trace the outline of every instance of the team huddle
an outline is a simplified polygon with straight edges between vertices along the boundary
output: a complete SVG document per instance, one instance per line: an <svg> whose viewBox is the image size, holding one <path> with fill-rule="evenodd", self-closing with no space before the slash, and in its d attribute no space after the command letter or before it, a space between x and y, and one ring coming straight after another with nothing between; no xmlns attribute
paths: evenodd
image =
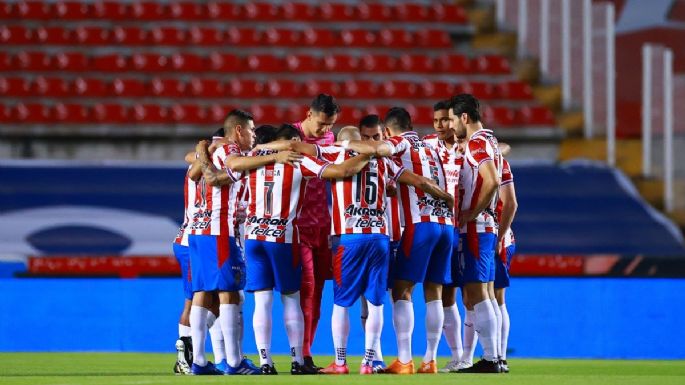
<svg viewBox="0 0 685 385"><path fill-rule="evenodd" d="M340 110L332 95L320 94L312 103L305 119L299 123L256 127L252 115L242 110L232 110L210 141L202 141L185 157L189 165L184 184L185 219L174 242L174 252L182 270L186 302L179 324L178 354L175 373L203 375L226 374L237 375L278 374L271 357L272 309L275 291L279 292L291 355L291 374L348 374L347 343L350 328L349 309L360 299L366 340L360 374L404 374L448 372L483 373L509 372L506 355L510 321L505 303L505 288L509 286L509 265L515 249L511 225L517 206L511 169L503 156L509 148L481 125L479 101L467 93L434 104L434 134L421 138L413 131L410 114L404 108L392 107L382 119L377 115L366 115L357 126L343 127L335 138L332 129ZM317 367L310 351L317 330L324 280L333 280L332 333L336 359L328 367ZM414 325L413 290L417 282L423 284L427 346L422 362L415 371L411 348ZM259 360L258 366L242 354L244 290L254 294L255 309L252 319ZM380 343L383 324L383 306L388 290L392 299L392 317L399 357L386 367ZM451 351L451 360L439 370L436 363L438 344L443 333ZM208 361L204 353L208 330L216 364ZM459 287L466 312L463 324L455 302ZM473 364L474 349L480 340L484 358Z"/></svg>

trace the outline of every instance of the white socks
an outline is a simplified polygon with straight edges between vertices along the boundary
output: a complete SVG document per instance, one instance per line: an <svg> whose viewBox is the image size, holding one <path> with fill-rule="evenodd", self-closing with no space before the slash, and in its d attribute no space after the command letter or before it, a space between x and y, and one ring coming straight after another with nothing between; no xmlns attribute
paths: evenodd
<svg viewBox="0 0 685 385"><path fill-rule="evenodd" d="M344 365L346 362L346 352L350 326L349 323L349 312L348 308L342 307L334 304L332 318L332 333L335 352L335 361L336 365Z"/></svg>
<svg viewBox="0 0 685 385"><path fill-rule="evenodd" d="M234 368L240 365L242 358L240 355L239 340L239 318L240 306L236 304L220 304L220 315L219 319L225 340L226 358L228 365Z"/></svg>
<svg viewBox="0 0 685 385"><path fill-rule="evenodd" d="M441 337L444 321L444 314L441 300L437 300L426 303L426 314L425 318L427 345L425 354L422 362L428 363L436 359L438 346Z"/></svg>
<svg viewBox="0 0 685 385"><path fill-rule="evenodd" d="M216 322L216 317L213 312L209 311L207 315L207 327L208 327L213 350L215 363L219 363L226 358L225 346L224 337L222 332L222 328L220 322Z"/></svg>
<svg viewBox="0 0 685 385"><path fill-rule="evenodd" d="M367 303L368 315L365 325L365 354L363 363L370 364L375 360L382 361L382 354L380 350L380 339L384 320L383 317L383 305L376 306L363 299L363 302Z"/></svg>
<svg viewBox="0 0 685 385"><path fill-rule="evenodd" d="M461 359L463 361L473 362L473 358L478 339L475 326L475 311L466 309L466 315L464 321L464 339L463 348L464 350Z"/></svg>
<svg viewBox="0 0 685 385"><path fill-rule="evenodd" d="M444 321L443 326L444 334L452 355L451 360L456 361L460 361L463 354L462 338L461 333L461 318L456 303L448 307L443 307L444 317Z"/></svg>
<svg viewBox="0 0 685 385"><path fill-rule="evenodd" d="M255 310L253 316L253 327L255 335L255 339L260 359L260 366L266 364L273 365L270 352L271 345L272 319L271 315L273 300L273 291L260 291L254 293L255 305Z"/></svg>
<svg viewBox="0 0 685 385"><path fill-rule="evenodd" d="M510 326L510 321L509 314L507 309L506 304L502 304L499 308L501 312L502 316L501 340L500 349L500 355L502 360L506 360L507 349L508 345L508 341Z"/></svg>
<svg viewBox="0 0 685 385"><path fill-rule="evenodd" d="M406 364L412 360L411 349L411 342L414 325L414 314L412 302L404 300L399 300L393 303L393 324L396 332L398 351L398 360L402 363Z"/></svg>
<svg viewBox="0 0 685 385"><path fill-rule="evenodd" d="M289 343L291 350L291 358L293 362L297 362L300 364L304 364L303 356L304 320L300 304L300 291L286 295L281 295L283 306L283 316Z"/></svg>
<svg viewBox="0 0 685 385"><path fill-rule="evenodd" d="M497 335L496 326L497 328L497 318L490 299L488 298L477 304L474 307L476 317L475 322L475 327L483 347L484 354L484 358L489 361L497 359L496 345Z"/></svg>
<svg viewBox="0 0 685 385"><path fill-rule="evenodd" d="M368 302L364 296L362 295L360 298L360 315L362 326L362 327L365 331L366 328L366 324L369 314Z"/></svg>
<svg viewBox="0 0 685 385"><path fill-rule="evenodd" d="M242 344L244 340L244 325L243 306L245 298L244 291L240 289L239 293L240 297L239 308L240 306L239 315L239 322L238 326L239 328L238 343L239 355L242 361L243 353Z"/></svg>
<svg viewBox="0 0 685 385"><path fill-rule="evenodd" d="M491 299L492 306L496 316L496 323L495 332L496 336L495 347L495 353L497 358L501 357L502 354L500 350L501 348L501 343L502 321L502 314L496 299Z"/></svg>
<svg viewBox="0 0 685 385"><path fill-rule="evenodd" d="M187 326L179 323L178 327L179 337L189 337L191 334L191 330L190 326Z"/></svg>
<svg viewBox="0 0 685 385"><path fill-rule="evenodd" d="M207 362L205 355L205 345L207 330L207 313L210 311L204 307L192 305L190 313L191 334L193 350L193 363L201 367L206 366Z"/></svg>

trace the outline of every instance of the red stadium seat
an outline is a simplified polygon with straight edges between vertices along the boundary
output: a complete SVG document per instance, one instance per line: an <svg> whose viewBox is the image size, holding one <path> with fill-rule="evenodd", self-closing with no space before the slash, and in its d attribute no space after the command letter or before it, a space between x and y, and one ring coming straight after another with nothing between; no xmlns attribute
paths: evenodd
<svg viewBox="0 0 685 385"><path fill-rule="evenodd" d="M89 110L85 105L69 103L67 104L59 103L51 108L50 113L49 111L51 117L58 122L61 122L74 124L91 123L91 121Z"/></svg>
<svg viewBox="0 0 685 385"><path fill-rule="evenodd" d="M435 30L423 29L416 32L415 40L418 46L426 48L448 48L452 47L452 42L448 32L444 30Z"/></svg>
<svg viewBox="0 0 685 385"><path fill-rule="evenodd" d="M433 19L436 21L448 23L466 24L468 21L467 17L466 12L461 6L454 4L441 3L437 3L432 5L433 11Z"/></svg>
<svg viewBox="0 0 685 385"><path fill-rule="evenodd" d="M0 73L11 70L12 68L11 63L10 56L8 55L4 52L0 52Z"/></svg>
<svg viewBox="0 0 685 385"><path fill-rule="evenodd" d="M210 123L206 110L202 107L197 105L191 104L177 104L172 106L169 110L170 118L174 121L179 123L194 124L201 124Z"/></svg>
<svg viewBox="0 0 685 385"><path fill-rule="evenodd" d="M260 40L263 44L275 46L283 46L288 47L299 46L301 43L301 34L299 31L295 31L287 29L280 29L270 28L261 34Z"/></svg>
<svg viewBox="0 0 685 385"><path fill-rule="evenodd" d="M425 125L431 125L433 120L433 110L432 106L426 106L406 105L405 107L411 115L413 123Z"/></svg>
<svg viewBox="0 0 685 385"><path fill-rule="evenodd" d="M379 97L379 90L380 88L377 83L369 80L349 80L341 85L341 94L343 97L359 99L371 99Z"/></svg>
<svg viewBox="0 0 685 385"><path fill-rule="evenodd" d="M291 80L283 79L272 79L264 83L264 87L266 95L270 97L283 98L298 98L301 94L301 84L297 82Z"/></svg>
<svg viewBox="0 0 685 385"><path fill-rule="evenodd" d="M413 34L407 30L401 29L385 29L380 31L379 37L379 41L381 45L388 47L395 48L407 48L411 47L415 45Z"/></svg>
<svg viewBox="0 0 685 385"><path fill-rule="evenodd" d="M454 85L448 82L432 82L428 81L423 83L420 88L419 95L426 98L435 99L444 99L448 98L452 96L456 93Z"/></svg>
<svg viewBox="0 0 685 385"><path fill-rule="evenodd" d="M253 80L241 80L235 79L225 84L226 90L227 95L230 96L240 98L257 98L262 96L264 92L263 83Z"/></svg>
<svg viewBox="0 0 685 385"><path fill-rule="evenodd" d="M41 27L35 30L34 29L33 37L36 42L41 44L54 45L69 45L73 43L72 37L73 35L72 31L61 27Z"/></svg>
<svg viewBox="0 0 685 385"><path fill-rule="evenodd" d="M434 70L434 62L432 58L428 56L424 55L402 55L399 60L398 64L401 71L405 72L428 73L432 73Z"/></svg>
<svg viewBox="0 0 685 385"><path fill-rule="evenodd" d="M362 112L357 108L350 106L343 106L337 118L336 123L343 125L357 125L363 116Z"/></svg>
<svg viewBox="0 0 685 385"><path fill-rule="evenodd" d="M452 54L444 55L438 57L435 61L435 70L442 73L457 73L461 74L472 73L471 63L468 58L462 55Z"/></svg>
<svg viewBox="0 0 685 385"><path fill-rule="evenodd" d="M20 19L41 20L49 20L54 18L51 8L49 3L41 1L21 1L15 5L16 9L16 14Z"/></svg>
<svg viewBox="0 0 685 385"><path fill-rule="evenodd" d="M136 79L131 78L129 79L121 79L117 78L112 81L112 89L114 94L118 96L129 97L141 97L146 96L150 93L147 86L143 81Z"/></svg>
<svg viewBox="0 0 685 385"><path fill-rule="evenodd" d="M404 81L385 81L382 86L380 93L387 98L411 99L418 96L418 88L416 84L412 82Z"/></svg>
<svg viewBox="0 0 685 385"><path fill-rule="evenodd" d="M290 55L285 58L285 62L288 70L294 72L310 73L311 72L318 72L322 70L322 65L321 58L313 56L307 55Z"/></svg>
<svg viewBox="0 0 685 385"><path fill-rule="evenodd" d="M71 95L71 90L68 82L61 78L49 78L40 76L34 80L31 86L32 92L36 95L44 97L59 98L65 97Z"/></svg>
<svg viewBox="0 0 685 385"><path fill-rule="evenodd" d="M356 21L356 14L354 6L349 4L339 3L332 3L324 2L319 5L319 15L323 21L331 21L335 22L346 21Z"/></svg>
<svg viewBox="0 0 685 385"><path fill-rule="evenodd" d="M287 2L282 5L282 14L284 19L290 21L314 21L318 15L317 14L317 8L313 5L308 3L292 2Z"/></svg>
<svg viewBox="0 0 685 385"><path fill-rule="evenodd" d="M11 19L15 18L15 10L13 4L6 1L2 1L1 3L0 1L0 19ZM5 110L6 110L8 115L9 115L9 108L6 106L4 106Z"/></svg>
<svg viewBox="0 0 685 385"><path fill-rule="evenodd" d="M174 71L185 72L202 72L207 70L206 66L207 62L205 57L196 54L182 53L178 53L171 56L169 69Z"/></svg>
<svg viewBox="0 0 685 385"><path fill-rule="evenodd" d="M510 108L502 106L495 106L485 110L490 110L487 115L489 119L485 121L491 121L494 125L499 126L508 127L515 126L521 124L517 117L516 111Z"/></svg>
<svg viewBox="0 0 685 385"><path fill-rule="evenodd" d="M203 4L190 1L182 1L180 2L172 2L169 6L169 16L174 19L189 21L202 21L207 19L207 8Z"/></svg>
<svg viewBox="0 0 685 385"><path fill-rule="evenodd" d="M339 39L335 32L331 30L323 29L310 29L305 30L302 34L302 39L303 45L318 47L333 47L339 45Z"/></svg>
<svg viewBox="0 0 685 385"><path fill-rule="evenodd" d="M282 109L276 106L270 105L253 105L249 107L249 111L253 114L256 121L272 123L276 124L282 122L283 118L283 113Z"/></svg>
<svg viewBox="0 0 685 385"><path fill-rule="evenodd" d="M199 27L192 27L189 31L188 42L193 45L206 46L223 45L227 43L227 39L226 35L224 31L220 29Z"/></svg>
<svg viewBox="0 0 685 385"><path fill-rule="evenodd" d="M92 58L92 68L97 71L108 72L118 72L125 71L129 69L129 63L126 57L122 55L118 54L109 54L97 56Z"/></svg>
<svg viewBox="0 0 685 385"><path fill-rule="evenodd" d="M233 27L228 30L226 34L229 44L234 45L246 47L256 46L260 46L260 37L258 31L253 29L241 28L237 28Z"/></svg>
<svg viewBox="0 0 685 385"><path fill-rule="evenodd" d="M397 60L393 57L385 55L366 55L361 58L361 62L360 67L364 70L370 72L375 72L382 73L393 72L398 69Z"/></svg>
<svg viewBox="0 0 685 385"><path fill-rule="evenodd" d="M248 2L242 6L242 15L252 22L266 22L277 21L281 19L281 10L278 5L267 2Z"/></svg>
<svg viewBox="0 0 685 385"><path fill-rule="evenodd" d="M423 4L417 3L403 3L395 5L395 12L397 19L401 21L414 23L417 22L425 22L432 21L434 15L430 11L428 7Z"/></svg>
<svg viewBox="0 0 685 385"><path fill-rule="evenodd" d="M484 55L474 59L472 66L480 73L495 75L500 74L507 74L511 73L511 69L508 61L505 57L498 55Z"/></svg>
<svg viewBox="0 0 685 385"><path fill-rule="evenodd" d="M554 115L551 110L547 107L543 106L525 106L520 109L521 118L525 124L536 125L551 126L556 125Z"/></svg>
<svg viewBox="0 0 685 385"><path fill-rule="evenodd" d="M91 11L89 4L81 1L58 1L54 6L53 10L57 18L61 20L70 20L68 21L77 20L86 20L90 17Z"/></svg>
<svg viewBox="0 0 685 385"><path fill-rule="evenodd" d="M495 89L492 84L483 82L466 82L464 83L460 83L458 87L457 93L468 93L474 95L477 99L488 100L496 99Z"/></svg>
<svg viewBox="0 0 685 385"><path fill-rule="evenodd" d="M233 106L215 104L210 106L206 110L207 118L211 123L215 123L219 126L226 116L228 112L234 108Z"/></svg>
<svg viewBox="0 0 685 385"><path fill-rule="evenodd" d="M104 97L110 95L110 89L108 83L98 78L90 78L86 79L82 78L77 78L73 83L73 91L76 95L86 97Z"/></svg>
<svg viewBox="0 0 685 385"><path fill-rule="evenodd" d="M395 12L393 7L387 4L381 3L370 3L362 2L357 5L356 14L360 20L372 22L387 22L394 21Z"/></svg>
<svg viewBox="0 0 685 385"><path fill-rule="evenodd" d="M209 63L209 67L212 71L230 73L239 72L243 70L243 62L241 58L235 55L231 54L223 54L213 53L208 57Z"/></svg>
<svg viewBox="0 0 685 385"><path fill-rule="evenodd" d="M137 122L145 123L154 124L164 123L169 121L169 114L167 108L165 107L154 104L139 104L133 106L131 110L132 119Z"/></svg>
<svg viewBox="0 0 685 385"><path fill-rule="evenodd" d="M153 95L160 97L177 98L184 97L186 93L186 88L185 83L179 80L170 78L168 79L154 78L150 83L149 87Z"/></svg>
<svg viewBox="0 0 685 385"><path fill-rule="evenodd" d="M0 29L0 43L4 44L13 45L27 45L32 43L34 39L32 30L23 26L2 26Z"/></svg>
<svg viewBox="0 0 685 385"><path fill-rule="evenodd" d="M207 4L207 15L209 19L227 21L231 21L240 20L241 16L240 7L238 4L229 3L220 1L212 1Z"/></svg>
<svg viewBox="0 0 685 385"><path fill-rule="evenodd" d="M126 3L118 1L104 0L106 1L99 1L94 3L93 7L92 14L95 18L108 20L121 21L128 20L130 17L129 10Z"/></svg>
<svg viewBox="0 0 685 385"><path fill-rule="evenodd" d="M284 59L280 57L272 55L249 55L246 60L247 68L252 71L261 72L283 72L286 67Z"/></svg>
<svg viewBox="0 0 685 385"><path fill-rule="evenodd" d="M30 96L32 93L30 85L30 82L23 78L14 78L0 77L0 96L21 97Z"/></svg>
<svg viewBox="0 0 685 385"><path fill-rule="evenodd" d="M16 69L27 71L43 71L52 69L50 65L50 57L43 52L20 52L13 57L13 62L10 64Z"/></svg>
<svg viewBox="0 0 685 385"><path fill-rule="evenodd" d="M102 123L110 123L115 124L128 123L130 120L127 107L123 105L115 104L96 104L92 109L92 115L95 121Z"/></svg>
<svg viewBox="0 0 685 385"><path fill-rule="evenodd" d="M23 104L25 103L18 103L11 111L12 118L16 121L24 123L46 123L50 121L49 107L40 104L32 103Z"/></svg>
<svg viewBox="0 0 685 385"><path fill-rule="evenodd" d="M66 53L60 53L53 57L52 64L53 69L61 71L78 72L89 70L89 58L81 52L68 52ZM118 63L122 65L122 69L126 64L125 59L121 58L122 61Z"/></svg>
<svg viewBox="0 0 685 385"><path fill-rule="evenodd" d="M529 100L533 99L532 89L529 84L521 81L508 81L496 85L497 90L498 88L499 97L503 99L514 100Z"/></svg>
<svg viewBox="0 0 685 385"><path fill-rule="evenodd" d="M113 34L113 38L115 43L123 45L131 45L135 46L146 45L148 44L148 32L145 30L138 27L121 27L119 26L114 29Z"/></svg>
<svg viewBox="0 0 685 385"><path fill-rule="evenodd" d="M87 27L79 26L74 32L74 38L77 43L81 45L107 45L111 39L110 32L108 29L99 27Z"/></svg>
<svg viewBox="0 0 685 385"><path fill-rule="evenodd" d="M12 116L12 109L4 104L0 104L0 121L5 122L14 122L14 120ZM2 7L1 3L0 7Z"/></svg>
<svg viewBox="0 0 685 385"><path fill-rule="evenodd" d="M309 98L317 95L321 93L325 93L333 95L337 95L340 91L340 87L339 83L335 81L323 80L310 80L303 85L302 91L305 96Z"/></svg>
<svg viewBox="0 0 685 385"><path fill-rule="evenodd" d="M375 33L367 30L356 29L354 30L344 30L340 33L340 37L342 44L351 47L374 47L377 41L377 37Z"/></svg>
<svg viewBox="0 0 685 385"><path fill-rule="evenodd" d="M156 45L169 46L180 46L185 45L186 41L186 31L183 29L172 27L154 27L150 33L151 37L151 41Z"/></svg>
<svg viewBox="0 0 685 385"><path fill-rule="evenodd" d="M283 121L288 122L294 122L302 120L306 115L307 111L309 110L309 106L298 104L292 104L282 108L282 112L283 116Z"/></svg>
<svg viewBox="0 0 685 385"><path fill-rule="evenodd" d="M131 58L132 66L135 70L143 72L156 72L163 71L167 70L171 68L170 62L166 56L158 54L150 53L145 54L134 54Z"/></svg>
<svg viewBox="0 0 685 385"><path fill-rule="evenodd" d="M213 79L208 79L192 78L189 83L189 91L190 95L197 97L208 98L221 98L227 96L226 90L223 82L219 80Z"/></svg>
<svg viewBox="0 0 685 385"><path fill-rule="evenodd" d="M323 58L324 69L331 72L342 72L347 73L356 72L360 67L360 61L358 57L347 55L330 55Z"/></svg>
<svg viewBox="0 0 685 385"><path fill-rule="evenodd" d="M168 15L166 4L161 2L153 1L137 1L130 4L130 11L132 18L141 21L155 21L159 20L161 21L166 19Z"/></svg>

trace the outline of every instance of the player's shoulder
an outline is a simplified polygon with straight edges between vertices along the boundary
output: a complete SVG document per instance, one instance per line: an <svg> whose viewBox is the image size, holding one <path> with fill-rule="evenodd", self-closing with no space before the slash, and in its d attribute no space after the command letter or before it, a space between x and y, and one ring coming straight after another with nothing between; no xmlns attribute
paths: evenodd
<svg viewBox="0 0 685 385"><path fill-rule="evenodd" d="M422 140L425 141L437 140L438 139L438 135L435 133L431 133L433 134L428 134L422 137Z"/></svg>

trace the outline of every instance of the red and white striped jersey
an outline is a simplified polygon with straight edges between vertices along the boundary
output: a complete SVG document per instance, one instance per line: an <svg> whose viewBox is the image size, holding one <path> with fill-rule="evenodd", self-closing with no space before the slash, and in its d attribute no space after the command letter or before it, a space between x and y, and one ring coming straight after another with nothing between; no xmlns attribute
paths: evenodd
<svg viewBox="0 0 685 385"><path fill-rule="evenodd" d="M463 165L460 176L461 180L460 182L461 188L460 192L461 210L472 210L476 206L483 180L479 174L479 168L482 163L492 160L499 176L501 180L502 172L502 157L498 147L498 142L491 130L480 129L471 136L466 144ZM486 209L479 213L475 220L468 223L461 223L461 232L475 232L479 233L488 232L496 233L495 211L498 198L497 193Z"/></svg>
<svg viewBox="0 0 685 385"><path fill-rule="evenodd" d="M388 225L386 208L386 183L390 180L396 181L404 170L402 167L387 159L371 158L361 171L355 175L350 177L332 180L332 235L355 234L388 234ZM327 161L339 164L355 156L356 153L337 146L319 146L320 156Z"/></svg>
<svg viewBox="0 0 685 385"><path fill-rule="evenodd" d="M241 155L240 149L236 143L228 143L216 149L212 155L212 160L215 167L228 173L234 183L222 186L209 186L202 177L197 183L195 199L195 211L192 217L188 217L193 221L188 225L192 235L221 235L226 234L235 238L236 232L236 222L235 217L238 200L240 185L235 183L239 181L240 175L232 171L225 166L226 157L236 155Z"/></svg>
<svg viewBox="0 0 685 385"><path fill-rule="evenodd" d="M433 180L442 189L446 188L445 176L442 163L437 151L421 140L415 132L406 132L398 136L389 138L384 142L391 146L393 155L400 165L416 174ZM403 226L424 222L431 222L452 225L453 212L448 207L446 202L411 186L401 184L399 190L399 199L401 210L401 220Z"/></svg>
<svg viewBox="0 0 685 385"><path fill-rule="evenodd" d="M401 212L399 202L399 187L395 181L388 181L388 186L393 185L397 188L398 191L396 195L386 197L386 214L388 233L391 241L400 241L402 233L401 216Z"/></svg>
<svg viewBox="0 0 685 385"><path fill-rule="evenodd" d="M299 239L297 227L298 217L303 207L306 181L310 179L320 177L329 163L314 157L304 156L301 162L296 165L274 163L249 171L246 175L247 195L248 199L247 212L245 223L245 238L255 240L280 243L298 243ZM271 154L275 151L269 150L255 150L248 156L258 156Z"/></svg>
<svg viewBox="0 0 685 385"><path fill-rule="evenodd" d="M178 232L174 240L174 243L179 244L183 246L188 246L188 233L187 228L189 221L189 215L192 215L191 206L189 202L194 199L195 191L195 183L189 177L189 171L192 166L193 165L189 166L184 179L184 220L180 227Z"/></svg>
<svg viewBox="0 0 685 385"><path fill-rule="evenodd" d="M449 149L445 147L441 149L440 153L446 180L446 191L452 195L455 199L454 212L453 210L454 220L454 226L460 226L457 222L460 209L459 201L460 197L459 186L461 171L464 161L464 157L456 145Z"/></svg>
<svg viewBox="0 0 685 385"><path fill-rule="evenodd" d="M501 182L500 187L514 182L513 177L509 163L506 159L502 158L502 171ZM507 247L511 245L515 242L514 237L513 231L510 227L506 234L503 237L504 243L504 247ZM498 222L501 218L502 214L502 209L503 203L501 199L498 199L496 211Z"/></svg>

